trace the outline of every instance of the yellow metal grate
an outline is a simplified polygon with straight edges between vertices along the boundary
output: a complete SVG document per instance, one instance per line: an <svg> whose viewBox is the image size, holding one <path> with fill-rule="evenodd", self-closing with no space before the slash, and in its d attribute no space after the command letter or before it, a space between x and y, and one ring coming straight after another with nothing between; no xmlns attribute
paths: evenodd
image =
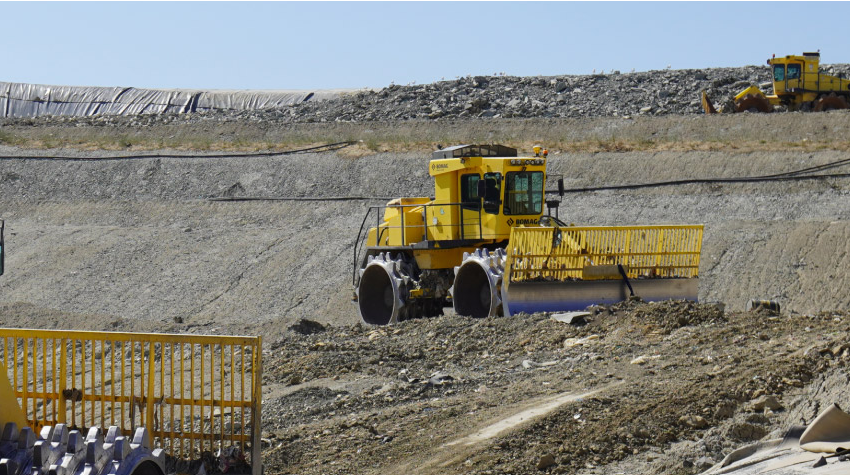
<svg viewBox="0 0 850 475"><path fill-rule="evenodd" d="M261 337L173 335L158 334L14 329L0 329L0 352L12 386L29 424L37 431L43 426L65 423L72 429L98 427L118 426L125 435L132 435L136 427L146 425L155 445L175 457L196 460L205 450L214 454L222 447L237 446L249 457L255 474L260 471L261 391Z"/></svg>
<svg viewBox="0 0 850 475"><path fill-rule="evenodd" d="M703 225L679 225L673 226L565 227L561 228L532 227L512 227L507 253L506 269L512 282L544 280L560 281L581 279L585 267L620 264L626 266L628 278L692 278L698 275L703 229ZM560 229L561 242L553 247L555 229Z"/></svg>

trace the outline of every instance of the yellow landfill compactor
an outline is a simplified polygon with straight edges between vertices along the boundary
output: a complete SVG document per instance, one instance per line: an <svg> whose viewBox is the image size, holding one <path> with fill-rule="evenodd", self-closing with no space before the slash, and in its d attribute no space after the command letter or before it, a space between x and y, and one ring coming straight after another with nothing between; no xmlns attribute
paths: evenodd
<svg viewBox="0 0 850 475"><path fill-rule="evenodd" d="M434 151L428 169L435 182L434 197L396 198L385 205L369 208L354 245L353 285L360 318L367 324L385 325L411 318L440 315L444 307L452 306L458 315L481 317L582 309L594 304L613 304L635 294L648 301L675 299L697 300L699 264L703 225L677 225L590 227L566 225L556 217L560 199L546 200L547 152L536 147L533 156L519 157L516 149L499 145L460 145ZM563 179L558 179L558 192L563 198ZM550 212L544 216L544 204Z"/></svg>
<svg viewBox="0 0 850 475"><path fill-rule="evenodd" d="M790 55L768 59L767 64L772 67L773 77L773 94L766 94L753 84L734 97L734 112L772 112L775 106L786 106L789 111L824 111L836 109L847 109L850 104L850 80L821 73L819 66L820 52L804 52L802 56ZM706 114L716 113L717 111L704 90L702 96L702 104Z"/></svg>
<svg viewBox="0 0 850 475"><path fill-rule="evenodd" d="M0 328L0 430L0 475L163 475L176 472L199 473L200 460L216 457L218 469L228 473L249 473L260 475L260 403L261 345L259 337L209 336ZM0 219L0 276L4 269L5 248L3 238L4 222ZM250 453L251 466L244 454Z"/></svg>

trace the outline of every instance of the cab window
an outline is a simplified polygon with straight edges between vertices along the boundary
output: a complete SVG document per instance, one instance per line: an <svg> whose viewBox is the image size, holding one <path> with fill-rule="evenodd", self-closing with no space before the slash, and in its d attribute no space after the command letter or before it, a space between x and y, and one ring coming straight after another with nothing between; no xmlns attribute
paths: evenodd
<svg viewBox="0 0 850 475"><path fill-rule="evenodd" d="M801 64L789 64L787 67L787 79L791 80L800 78L801 70Z"/></svg>
<svg viewBox="0 0 850 475"><path fill-rule="evenodd" d="M491 214L498 214L501 203L501 187L502 177L501 173L486 173L484 176L486 187L486 194L484 202L484 211Z"/></svg>
<svg viewBox="0 0 850 475"><path fill-rule="evenodd" d="M504 212L507 215L529 215L542 213L542 207L544 191L544 176L543 172L511 172L506 175L506 190Z"/></svg>
<svg viewBox="0 0 850 475"><path fill-rule="evenodd" d="M784 65L774 65L774 81L778 82L780 81L784 81L785 79L785 69Z"/></svg>
<svg viewBox="0 0 850 475"><path fill-rule="evenodd" d="M480 198L478 195L478 183L481 177L477 174L465 174L461 176L461 201L463 209L478 210L480 205Z"/></svg>

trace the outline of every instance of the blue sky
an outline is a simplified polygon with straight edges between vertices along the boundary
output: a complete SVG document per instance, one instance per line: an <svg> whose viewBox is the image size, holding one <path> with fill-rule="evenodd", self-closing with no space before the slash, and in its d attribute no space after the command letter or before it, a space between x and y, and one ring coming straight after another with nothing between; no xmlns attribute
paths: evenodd
<svg viewBox="0 0 850 475"><path fill-rule="evenodd" d="M768 2L539 2L137 2L0 2L3 38L0 80L41 84L216 89L304 89L382 87L390 84L425 83L468 75L536 75L587 74L593 71L673 69L764 64L767 57L820 49L825 63L850 63L850 37L833 27L808 27L798 20L831 22L829 18L850 19L850 3Z"/></svg>

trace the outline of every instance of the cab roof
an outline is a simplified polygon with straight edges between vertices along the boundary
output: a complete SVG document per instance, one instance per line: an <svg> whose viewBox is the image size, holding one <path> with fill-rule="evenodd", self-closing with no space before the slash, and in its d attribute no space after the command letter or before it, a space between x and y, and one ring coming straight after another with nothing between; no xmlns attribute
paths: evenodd
<svg viewBox="0 0 850 475"><path fill-rule="evenodd" d="M466 145L458 145L439 149L432 153L432 159L444 159L470 157L517 157L517 149L501 145L492 144L488 145L474 145L468 144Z"/></svg>

